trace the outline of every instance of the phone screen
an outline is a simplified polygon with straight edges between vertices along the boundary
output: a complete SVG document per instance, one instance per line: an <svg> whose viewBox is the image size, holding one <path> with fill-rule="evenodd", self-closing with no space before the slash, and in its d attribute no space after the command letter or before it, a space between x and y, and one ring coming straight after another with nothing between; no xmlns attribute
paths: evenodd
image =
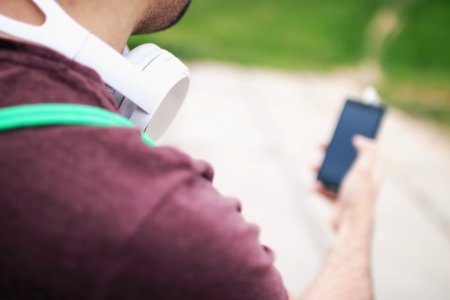
<svg viewBox="0 0 450 300"><path fill-rule="evenodd" d="M375 138L386 108L382 106L374 106L351 100L347 100L342 112L332 139L327 149L324 161L318 175L318 180L322 182L326 188L332 191L337 192L344 176L346 175L357 155L356 150L352 144L352 140L355 135L362 135L371 138Z"/></svg>

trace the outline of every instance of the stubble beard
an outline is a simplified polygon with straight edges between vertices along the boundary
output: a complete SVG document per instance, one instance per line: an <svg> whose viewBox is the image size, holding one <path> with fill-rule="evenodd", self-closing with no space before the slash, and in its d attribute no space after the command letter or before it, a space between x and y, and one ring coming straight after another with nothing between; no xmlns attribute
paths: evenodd
<svg viewBox="0 0 450 300"><path fill-rule="evenodd" d="M134 29L133 34L141 34L152 33L164 30L173 26L179 22L185 14L189 8L192 0L160 0L165 4L160 5L154 3L145 11L143 16Z"/></svg>

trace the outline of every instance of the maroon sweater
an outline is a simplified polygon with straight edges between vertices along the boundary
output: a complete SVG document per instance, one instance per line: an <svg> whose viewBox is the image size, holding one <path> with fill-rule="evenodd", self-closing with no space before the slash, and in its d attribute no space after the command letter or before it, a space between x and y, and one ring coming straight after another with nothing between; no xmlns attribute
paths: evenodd
<svg viewBox="0 0 450 300"><path fill-rule="evenodd" d="M275 300L288 299L279 275L273 266L273 257L270 250L258 243L258 228L243 222L238 202L220 195L212 186L213 171L207 164L196 161L173 149L163 147L149 148L141 140L138 130L126 128L102 128L75 126L52 126L0 132L0 299L77 299L142 299ZM45 48L0 39L0 107L37 103L73 103L97 106L117 113L114 102L96 73Z"/></svg>

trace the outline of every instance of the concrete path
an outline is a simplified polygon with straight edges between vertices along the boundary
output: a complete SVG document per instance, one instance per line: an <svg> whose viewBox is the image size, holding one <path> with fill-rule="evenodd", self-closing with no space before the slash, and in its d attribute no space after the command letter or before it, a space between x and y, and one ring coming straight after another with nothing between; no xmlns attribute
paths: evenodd
<svg viewBox="0 0 450 300"><path fill-rule="evenodd" d="M315 175L310 171L313 164L321 161L321 154L317 147L318 143L330 138L345 97L359 95L366 84L373 80L374 74L362 71L344 71L329 75L313 74L290 74L205 63L192 65L192 88L188 99L179 116L160 143L176 146L194 156L211 162L216 170L215 186L224 194L236 196L242 200L245 218L262 226L262 241L276 251L277 265L289 289L300 294L318 271L333 239L328 222L331 207L311 191ZM380 134L380 141L386 168L386 182L380 198L373 255L375 289L378 300L407 300L449 300L450 294L450 136L432 125L412 119L395 110L390 110Z"/></svg>

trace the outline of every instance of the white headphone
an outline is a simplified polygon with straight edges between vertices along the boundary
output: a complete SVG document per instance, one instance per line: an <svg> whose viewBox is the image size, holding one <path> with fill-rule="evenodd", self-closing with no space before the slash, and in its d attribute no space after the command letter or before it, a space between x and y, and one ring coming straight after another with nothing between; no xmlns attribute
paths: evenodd
<svg viewBox="0 0 450 300"><path fill-rule="evenodd" d="M61 8L55 0L32 0L44 14L46 18L44 25L36 26L20 22L0 14L0 30L13 36L46 46L72 59L97 71L110 88L119 106L121 113L132 121L155 140L161 136L174 118L185 98L189 87L189 72L187 67L178 59L170 53L153 44L144 44L129 52L125 57L79 24Z"/></svg>

